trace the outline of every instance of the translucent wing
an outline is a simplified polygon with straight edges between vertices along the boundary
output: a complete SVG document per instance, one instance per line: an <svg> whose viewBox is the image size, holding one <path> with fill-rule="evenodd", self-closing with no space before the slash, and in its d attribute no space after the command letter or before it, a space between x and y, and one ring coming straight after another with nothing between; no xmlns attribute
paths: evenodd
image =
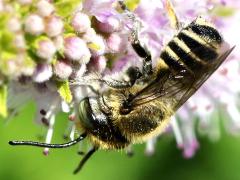
<svg viewBox="0 0 240 180"><path fill-rule="evenodd" d="M128 101L132 108L136 107L141 105L152 101L159 98L170 98L174 99L176 103L173 108L176 110L187 101L187 99L193 95L200 87L223 62L228 56L234 48L234 46L223 53L219 55L217 59L207 65L204 69L200 70L197 77L189 76L189 74L182 74L174 75L168 70L160 75L161 76L149 84L139 92L131 97Z"/></svg>
<svg viewBox="0 0 240 180"><path fill-rule="evenodd" d="M177 109L185 103L188 99L190 97L195 93L208 78L213 74L224 61L229 55L233 50L236 47L234 46L223 53L219 56L218 57L210 66L210 67L207 72L203 73L201 78L196 80L191 88L187 91L186 92L181 98L178 102L176 106L176 110Z"/></svg>

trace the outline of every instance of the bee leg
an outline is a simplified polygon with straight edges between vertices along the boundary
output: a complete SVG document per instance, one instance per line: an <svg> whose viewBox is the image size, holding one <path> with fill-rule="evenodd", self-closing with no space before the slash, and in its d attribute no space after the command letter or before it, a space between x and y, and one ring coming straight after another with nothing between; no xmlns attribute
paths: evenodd
<svg viewBox="0 0 240 180"><path fill-rule="evenodd" d="M148 51L146 47L142 46L139 40L137 39L136 39L132 42L132 46L134 50L138 55L140 57L143 59L143 63L142 70L143 77L147 77L152 74L152 60L150 52Z"/></svg>
<svg viewBox="0 0 240 180"><path fill-rule="evenodd" d="M152 74L152 59L150 51L147 48L143 43L141 43L138 37L138 35L140 27L139 22L135 19L132 20L137 22L134 22L133 28L132 30L130 40L131 38L131 44L133 48L137 55L143 59L143 63L142 70L143 77L147 77Z"/></svg>
<svg viewBox="0 0 240 180"><path fill-rule="evenodd" d="M133 25L131 32L131 36L130 38L132 42L131 43L132 46L134 50L138 55L140 57L143 59L143 64L142 71L143 77L147 77L152 74L152 60L150 52L145 45L141 45L143 44L139 41L138 35L140 27L140 22L134 14L134 13L131 12L124 3L123 1L118 1L119 4L122 10L127 14L128 18L132 21Z"/></svg>
<svg viewBox="0 0 240 180"><path fill-rule="evenodd" d="M107 76L100 80L101 81L110 87L117 89L121 89L125 88L132 87L136 81L138 79L143 76L142 75L142 74L138 67L132 66L127 69L126 74L128 78L128 80L127 81L123 80L117 80L107 77Z"/></svg>
<svg viewBox="0 0 240 180"><path fill-rule="evenodd" d="M80 86L80 85L89 87L93 93L94 92L96 94L100 94L98 90L93 87L92 84L97 83L103 83L112 88L119 89L127 88L133 86L133 85L136 81L138 79L143 76L142 75L142 74L138 67L132 66L127 69L126 74L128 78L127 80L115 80L108 76L102 77L93 77L88 78L85 80L79 80L75 82L71 82L71 86Z"/></svg>
<svg viewBox="0 0 240 180"><path fill-rule="evenodd" d="M88 151L86 155L84 155L83 159L82 159L77 167L74 171L73 173L76 174L80 171L86 162L98 149L97 147L94 147Z"/></svg>

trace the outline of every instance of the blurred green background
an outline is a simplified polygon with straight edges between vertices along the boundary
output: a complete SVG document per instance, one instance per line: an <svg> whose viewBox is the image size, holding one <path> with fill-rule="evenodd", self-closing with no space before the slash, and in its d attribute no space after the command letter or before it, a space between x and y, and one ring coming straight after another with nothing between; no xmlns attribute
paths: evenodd
<svg viewBox="0 0 240 180"><path fill-rule="evenodd" d="M88 162L80 173L76 175L71 174L82 157L77 154L77 147L73 147L67 149L51 150L49 156L42 156L42 148L28 147L12 147L8 145L8 141L14 139L37 140L36 136L40 131L33 121L34 117L34 109L32 104L29 104L21 113L7 124L1 118L0 125L0 180L27 180L25 179L42 180L56 179L63 180L67 179L70 180L89 180L87 179L104 180L112 179L119 180L134 180L157 179L200 180L236 180L240 179L240 139L226 134L223 130L220 141L213 143L204 138L200 138L201 147L197 154L193 159L187 160L182 157L181 151L176 148L175 139L171 136L163 136L157 144L157 151L153 157L146 157L144 154L144 145L138 145L134 146L135 154L131 159L123 152L110 151L112 152L101 151L95 154ZM57 117L56 129L54 133L53 142L63 142L62 135L67 124L66 115L60 113Z"/></svg>

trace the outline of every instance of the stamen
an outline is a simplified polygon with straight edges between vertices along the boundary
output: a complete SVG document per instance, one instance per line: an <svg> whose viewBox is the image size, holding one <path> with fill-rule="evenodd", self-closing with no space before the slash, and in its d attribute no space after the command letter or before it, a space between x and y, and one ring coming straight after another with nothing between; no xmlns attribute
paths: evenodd
<svg viewBox="0 0 240 180"><path fill-rule="evenodd" d="M229 130L233 133L237 133L239 131L240 127L240 121L239 116L240 118L240 113L236 106L237 105L232 104L228 104L226 108L227 108L227 112L230 117L231 123L229 126L231 126L228 128L230 128Z"/></svg>
<svg viewBox="0 0 240 180"><path fill-rule="evenodd" d="M74 124L71 129L70 135L70 139L73 141L74 140L75 130L76 128Z"/></svg>
<svg viewBox="0 0 240 180"><path fill-rule="evenodd" d="M49 127L49 122L47 118L43 117L42 116L41 121L45 126Z"/></svg>
<svg viewBox="0 0 240 180"><path fill-rule="evenodd" d="M200 133L205 135L206 134L210 140L215 141L219 140L220 136L220 126L219 117L216 117L217 114L214 113L214 114L209 113L204 116L200 116L201 121L199 122L198 131Z"/></svg>
<svg viewBox="0 0 240 180"><path fill-rule="evenodd" d="M52 139L53 132L53 128L55 121L55 115L52 115L50 118L48 131L47 132L45 143L46 143L50 144ZM49 148L44 148L43 153L45 154L43 155L48 155L49 153Z"/></svg>
<svg viewBox="0 0 240 180"><path fill-rule="evenodd" d="M64 101L61 101L61 107L63 112L68 113L69 113L70 109L69 105Z"/></svg>
<svg viewBox="0 0 240 180"><path fill-rule="evenodd" d="M155 152L155 146L157 138L153 138L149 140L148 140L146 144L145 154L148 156L152 156Z"/></svg>
<svg viewBox="0 0 240 180"><path fill-rule="evenodd" d="M47 114L46 110L42 109L41 108L40 113L41 115L45 116Z"/></svg>
<svg viewBox="0 0 240 180"><path fill-rule="evenodd" d="M70 138L72 139L71 140L75 138L71 138L72 128L73 130L74 123L71 121L69 121L66 129L64 135L63 134L64 139L69 139Z"/></svg>
<svg viewBox="0 0 240 180"><path fill-rule="evenodd" d="M84 155L86 150L84 147L84 145L87 145L83 142L85 141L80 141L78 144L78 154L80 155Z"/></svg>
<svg viewBox="0 0 240 180"><path fill-rule="evenodd" d="M178 124L177 120L175 116L172 116L171 119L170 124L171 122L171 126L173 130L174 135L177 143L178 148L182 148L183 146L183 138L181 133L180 128Z"/></svg>
<svg viewBox="0 0 240 180"><path fill-rule="evenodd" d="M134 153L132 145L130 145L125 149L127 156L131 157L135 154Z"/></svg>
<svg viewBox="0 0 240 180"><path fill-rule="evenodd" d="M69 115L68 119L71 121L75 121L75 113L71 113L73 114Z"/></svg>
<svg viewBox="0 0 240 180"><path fill-rule="evenodd" d="M196 151L199 147L199 144L196 138L195 131L194 127L192 122L189 121L188 123L183 123L181 127L182 128L183 140L183 156L186 158L192 158L194 155Z"/></svg>

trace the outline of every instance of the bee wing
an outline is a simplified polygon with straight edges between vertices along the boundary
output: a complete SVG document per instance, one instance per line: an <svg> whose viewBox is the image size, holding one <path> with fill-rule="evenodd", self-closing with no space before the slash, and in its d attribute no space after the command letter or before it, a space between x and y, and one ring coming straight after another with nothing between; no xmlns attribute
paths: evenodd
<svg viewBox="0 0 240 180"><path fill-rule="evenodd" d="M233 47L227 50L219 56L218 57L210 66L209 70L207 72L203 73L202 77L195 82L194 83L192 87L187 91L186 92L181 98L178 102L176 106L176 110L177 109L183 105L188 99L191 96L196 92L209 77L215 72L224 61L229 55L233 50L235 47L234 45Z"/></svg>
<svg viewBox="0 0 240 180"><path fill-rule="evenodd" d="M169 72L165 74L161 77L160 81L151 83L146 87L139 93L134 96L130 102L132 108L136 107L143 104L147 103L159 98L171 98L175 100L176 104L174 105L174 109L177 109L176 110L186 102L188 98L194 94L200 87L215 71L223 62L228 56L232 51L235 48L233 47L220 54L212 63L208 65L206 71L202 72L201 77L197 79L195 79L192 77L188 76L188 75L176 78L177 75L173 76Z"/></svg>

